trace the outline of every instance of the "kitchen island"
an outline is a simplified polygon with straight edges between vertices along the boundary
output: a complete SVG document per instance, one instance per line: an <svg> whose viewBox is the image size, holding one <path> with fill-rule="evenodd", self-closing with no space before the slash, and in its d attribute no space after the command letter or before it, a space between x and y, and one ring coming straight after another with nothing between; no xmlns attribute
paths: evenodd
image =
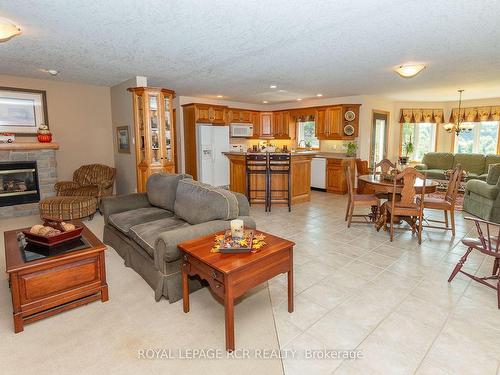
<svg viewBox="0 0 500 375"><path fill-rule="evenodd" d="M311 160L317 153L315 152L306 151L291 153L291 204L296 204L310 201L311 193ZM228 152L224 154L227 156L230 162L230 190L246 194L246 152ZM252 190L265 190L265 175L250 175L250 185ZM286 189L287 183L287 177L284 175L273 175L271 183L273 189L279 190ZM253 192L252 197L258 202L264 203L264 192ZM284 199L287 193L281 192L273 192L273 199Z"/></svg>

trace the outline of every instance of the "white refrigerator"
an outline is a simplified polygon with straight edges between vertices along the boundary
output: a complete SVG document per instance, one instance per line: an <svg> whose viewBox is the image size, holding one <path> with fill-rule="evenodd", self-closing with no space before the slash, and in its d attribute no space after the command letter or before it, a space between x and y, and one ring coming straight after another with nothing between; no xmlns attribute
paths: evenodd
<svg viewBox="0 0 500 375"><path fill-rule="evenodd" d="M197 146L198 168L197 172L198 176L198 181L220 187L225 187L229 185L229 159L222 153L230 151L229 126L213 126L210 124L196 124L197 140Z"/></svg>

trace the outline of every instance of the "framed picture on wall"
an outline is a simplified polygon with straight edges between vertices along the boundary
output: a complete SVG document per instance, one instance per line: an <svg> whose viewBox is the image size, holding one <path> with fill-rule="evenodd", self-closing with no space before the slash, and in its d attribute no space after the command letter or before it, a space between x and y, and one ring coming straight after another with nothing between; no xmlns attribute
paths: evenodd
<svg viewBox="0 0 500 375"><path fill-rule="evenodd" d="M38 90L4 87L0 87L0 132L21 133L33 134L37 133L38 127L43 124L48 125L47 105L46 96L46 92L42 90Z"/></svg>
<svg viewBox="0 0 500 375"><path fill-rule="evenodd" d="M130 147L129 130L128 126L122 126L116 128L117 136L117 142L118 152L121 153L129 153L130 155Z"/></svg>

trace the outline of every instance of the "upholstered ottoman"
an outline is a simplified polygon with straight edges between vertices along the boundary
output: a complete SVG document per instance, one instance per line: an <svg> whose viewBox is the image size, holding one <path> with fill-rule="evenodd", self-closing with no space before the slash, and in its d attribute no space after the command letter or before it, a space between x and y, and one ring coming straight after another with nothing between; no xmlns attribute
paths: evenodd
<svg viewBox="0 0 500 375"><path fill-rule="evenodd" d="M77 196L56 196L41 200L39 203L40 216L45 217L50 217L65 220L80 219L88 216L91 221L97 209L97 200L95 197Z"/></svg>

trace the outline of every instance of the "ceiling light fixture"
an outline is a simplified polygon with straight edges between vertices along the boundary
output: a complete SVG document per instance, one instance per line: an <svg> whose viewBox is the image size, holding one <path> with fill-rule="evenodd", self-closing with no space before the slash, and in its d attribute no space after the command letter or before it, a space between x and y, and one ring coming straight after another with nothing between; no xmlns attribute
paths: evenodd
<svg viewBox="0 0 500 375"><path fill-rule="evenodd" d="M261 102L264 104L267 104L268 102L269 101L265 100Z"/></svg>
<svg viewBox="0 0 500 375"><path fill-rule="evenodd" d="M321 97L324 95L322 94L316 94L317 97Z"/></svg>
<svg viewBox="0 0 500 375"><path fill-rule="evenodd" d="M270 87L272 89L276 89L277 87L277 85L275 84L271 84Z"/></svg>
<svg viewBox="0 0 500 375"><path fill-rule="evenodd" d="M283 93L287 91L285 90L282 89L278 90L278 92Z"/></svg>
<svg viewBox="0 0 500 375"><path fill-rule="evenodd" d="M53 76L54 76L58 75L59 71L54 69L48 69L50 70L46 70L46 72Z"/></svg>
<svg viewBox="0 0 500 375"><path fill-rule="evenodd" d="M223 98L223 95L218 95L215 97L219 98Z"/></svg>
<svg viewBox="0 0 500 375"><path fill-rule="evenodd" d="M3 18L0 18L0 42L5 42L18 35L21 34L21 29L11 21L7 19Z"/></svg>
<svg viewBox="0 0 500 375"><path fill-rule="evenodd" d="M297 101L302 101L302 98L298 98Z"/></svg>
<svg viewBox="0 0 500 375"><path fill-rule="evenodd" d="M401 65L395 68L394 67L394 71L404 78L412 78L422 71L422 70L426 68L425 64L409 64L407 65Z"/></svg>

